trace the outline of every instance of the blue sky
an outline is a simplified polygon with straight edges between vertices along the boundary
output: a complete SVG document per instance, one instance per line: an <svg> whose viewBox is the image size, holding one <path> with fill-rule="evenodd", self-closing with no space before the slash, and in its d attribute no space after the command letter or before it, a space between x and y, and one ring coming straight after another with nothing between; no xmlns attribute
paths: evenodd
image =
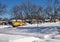
<svg viewBox="0 0 60 42"><path fill-rule="evenodd" d="M27 0L0 0L0 3L6 4L7 6L8 12L13 6L22 4L22 2L28 3L27 2L29 1ZM31 2L32 3L38 5L43 5L44 6L43 2L40 0L30 0ZM10 18L11 16L9 14L10 12L6 14L1 16L0 17L5 18Z"/></svg>
<svg viewBox="0 0 60 42"><path fill-rule="evenodd" d="M13 6L22 4L22 2L28 3L27 2L29 1L27 0L0 0L0 3L6 4L7 6L8 12ZM30 0L30 2L37 5L40 5L44 7L50 2L47 3L46 0ZM9 13L3 16L4 17L9 17L7 18L11 17L8 15L10 12ZM1 15L0 17L2 17Z"/></svg>
<svg viewBox="0 0 60 42"><path fill-rule="evenodd" d="M29 0L0 0L0 3L4 3L4 4L8 5L9 8L13 7L11 6L22 4L22 2L27 2ZM30 0L31 2L32 3L38 5L43 5L44 7L44 2L43 1L45 0L41 1L43 0Z"/></svg>

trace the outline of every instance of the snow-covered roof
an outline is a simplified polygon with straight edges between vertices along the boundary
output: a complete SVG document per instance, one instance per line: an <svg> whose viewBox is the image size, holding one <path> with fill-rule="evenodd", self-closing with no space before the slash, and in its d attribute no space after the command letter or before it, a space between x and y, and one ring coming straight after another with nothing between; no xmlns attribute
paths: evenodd
<svg viewBox="0 0 60 42"><path fill-rule="evenodd" d="M16 21L16 19L12 19L14 20L10 20L12 21ZM18 19L17 21L23 21L19 19Z"/></svg>

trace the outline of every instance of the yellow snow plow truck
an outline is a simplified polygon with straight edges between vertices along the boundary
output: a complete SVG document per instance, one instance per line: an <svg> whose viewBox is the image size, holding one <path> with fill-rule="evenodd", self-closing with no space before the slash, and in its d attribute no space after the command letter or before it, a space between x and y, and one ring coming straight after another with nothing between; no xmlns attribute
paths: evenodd
<svg viewBox="0 0 60 42"><path fill-rule="evenodd" d="M21 21L16 21L18 22L13 22L12 25L13 27L22 26L25 24L25 23Z"/></svg>
<svg viewBox="0 0 60 42"><path fill-rule="evenodd" d="M25 25L25 23L22 19L22 21L14 21L11 23L10 24L14 27L21 26Z"/></svg>

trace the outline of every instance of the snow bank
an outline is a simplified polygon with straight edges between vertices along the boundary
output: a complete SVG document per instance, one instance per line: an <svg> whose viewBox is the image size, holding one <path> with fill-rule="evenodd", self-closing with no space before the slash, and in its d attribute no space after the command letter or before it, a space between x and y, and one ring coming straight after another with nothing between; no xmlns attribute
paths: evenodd
<svg viewBox="0 0 60 42"><path fill-rule="evenodd" d="M60 22L47 22L47 23L35 24L28 24L27 22L27 24L23 26L18 26L21 27L37 27L38 24L38 27L42 27L51 26L60 26Z"/></svg>

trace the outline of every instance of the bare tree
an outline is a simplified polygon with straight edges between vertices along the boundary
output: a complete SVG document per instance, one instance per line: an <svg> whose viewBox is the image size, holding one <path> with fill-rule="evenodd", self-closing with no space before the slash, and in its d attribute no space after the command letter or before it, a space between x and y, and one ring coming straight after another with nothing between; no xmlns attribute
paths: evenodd
<svg viewBox="0 0 60 42"><path fill-rule="evenodd" d="M32 21L34 19L36 19L37 23L40 23L37 21L40 21L38 20L43 18L40 16L42 11L42 7L31 3L32 2L28 1L28 4L23 3L22 6L23 4L24 9L23 10L25 14L25 18L28 19L30 19Z"/></svg>
<svg viewBox="0 0 60 42"><path fill-rule="evenodd" d="M1 3L0 4L0 15L4 14L5 12L6 14L6 5Z"/></svg>
<svg viewBox="0 0 60 42"><path fill-rule="evenodd" d="M13 7L12 10L13 15L15 18L17 22L18 17L20 19L24 18L23 17L22 10L22 7L19 5L17 5Z"/></svg>
<svg viewBox="0 0 60 42"><path fill-rule="evenodd" d="M32 5L29 1L27 4L25 3L22 4L24 13L25 15L26 20L27 19L31 19L31 17Z"/></svg>
<svg viewBox="0 0 60 42"><path fill-rule="evenodd" d="M55 20L58 13L57 10L58 0L53 0L55 1L49 0L51 1L48 0L48 2L49 2L45 11L48 16L50 19L50 21L54 20L52 21L55 22L57 21ZM53 6L52 7L50 2L53 2Z"/></svg>
<svg viewBox="0 0 60 42"><path fill-rule="evenodd" d="M51 6L47 6L46 10L45 8L46 15L47 13L47 18L48 18L52 19L53 17L53 10Z"/></svg>

